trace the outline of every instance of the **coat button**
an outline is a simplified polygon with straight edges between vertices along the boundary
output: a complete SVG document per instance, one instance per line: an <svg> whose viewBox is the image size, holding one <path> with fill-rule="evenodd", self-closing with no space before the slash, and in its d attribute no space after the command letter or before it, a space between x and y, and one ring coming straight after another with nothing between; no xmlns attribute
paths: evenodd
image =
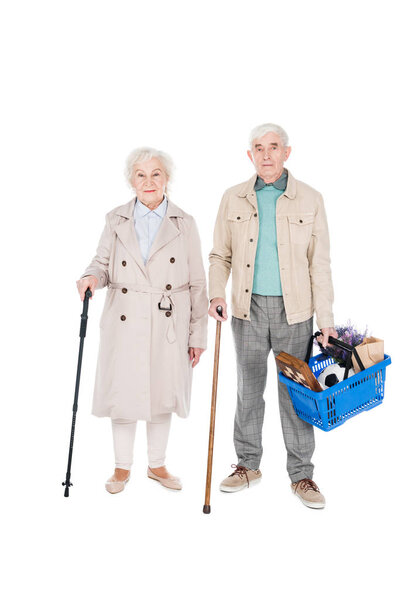
<svg viewBox="0 0 400 600"><path fill-rule="evenodd" d="M254 217L257 217L257 213L254 213Z"/></svg>
<svg viewBox="0 0 400 600"><path fill-rule="evenodd" d="M250 291L247 289L244 291L247 293Z"/></svg>
<svg viewBox="0 0 400 600"><path fill-rule="evenodd" d="M247 314L244 314L244 318L247 318Z"/></svg>
<svg viewBox="0 0 400 600"><path fill-rule="evenodd" d="M126 316L125 315L121 315L120 319L123 321L127 320L126 319Z"/></svg>
<svg viewBox="0 0 400 600"><path fill-rule="evenodd" d="M250 238L250 242L253 242L253 238Z"/></svg>
<svg viewBox="0 0 400 600"><path fill-rule="evenodd" d="M125 267L127 263L126 262L124 259L122 262L122 266L124 266Z"/></svg>
<svg viewBox="0 0 400 600"><path fill-rule="evenodd" d="M174 263L175 262L175 258L173 257L170 258L170 263Z"/></svg>
<svg viewBox="0 0 400 600"><path fill-rule="evenodd" d="M239 216L237 216L237 220L240 220L241 217Z"/></svg>
<svg viewBox="0 0 400 600"><path fill-rule="evenodd" d="M249 269L251 265L249 264L247 264L247 266Z"/></svg>
<svg viewBox="0 0 400 600"><path fill-rule="evenodd" d="M166 287L167 290L170 290L172 288L171 284L167 284Z"/></svg>
<svg viewBox="0 0 400 600"><path fill-rule="evenodd" d="M303 220L301 219L298 221L301 223L303 223Z"/></svg>
<svg viewBox="0 0 400 600"><path fill-rule="evenodd" d="M168 310L165 314L166 317L170 317L171 316L171 312L169 311Z"/></svg>
<svg viewBox="0 0 400 600"><path fill-rule="evenodd" d="M126 294L127 292L127 288L122 288L122 293Z"/></svg>

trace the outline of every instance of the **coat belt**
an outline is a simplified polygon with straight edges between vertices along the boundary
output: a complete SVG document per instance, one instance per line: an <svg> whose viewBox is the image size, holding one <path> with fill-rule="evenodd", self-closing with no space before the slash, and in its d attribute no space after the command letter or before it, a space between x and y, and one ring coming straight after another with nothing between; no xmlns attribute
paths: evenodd
<svg viewBox="0 0 400 600"><path fill-rule="evenodd" d="M159 308L162 310L170 309L172 313L172 319L169 320L169 324L167 328L167 339L170 344L176 341L176 310L172 310L175 306L173 296L178 293L184 292L189 290L189 284L187 283L169 290L144 284L110 283L108 287L115 289L120 289L124 288L130 291L141 293L160 294Z"/></svg>

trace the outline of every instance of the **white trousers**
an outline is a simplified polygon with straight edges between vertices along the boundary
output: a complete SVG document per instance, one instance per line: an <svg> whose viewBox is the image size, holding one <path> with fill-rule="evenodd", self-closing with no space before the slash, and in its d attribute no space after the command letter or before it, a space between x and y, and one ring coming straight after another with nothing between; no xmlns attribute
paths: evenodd
<svg viewBox="0 0 400 600"><path fill-rule="evenodd" d="M150 468L157 468L165 465L165 458L171 422L171 412L154 418L151 422L146 422L147 428L148 463ZM133 449L137 422L123 419L112 419L112 428L116 468L130 470L133 460Z"/></svg>

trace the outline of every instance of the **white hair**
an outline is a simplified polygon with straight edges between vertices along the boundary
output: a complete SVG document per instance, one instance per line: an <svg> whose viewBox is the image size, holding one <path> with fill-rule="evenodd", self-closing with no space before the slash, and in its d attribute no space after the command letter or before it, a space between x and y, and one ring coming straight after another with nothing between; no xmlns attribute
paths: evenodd
<svg viewBox="0 0 400 600"><path fill-rule="evenodd" d="M258 138L262 137L268 133L273 132L277 134L281 138L282 142L285 147L289 145L289 140L288 135L283 128L276 124L271 123L267 123L255 127L251 130L249 141L250 149L252 149L253 141Z"/></svg>
<svg viewBox="0 0 400 600"><path fill-rule="evenodd" d="M128 183L131 187L133 182L131 182L135 165L138 163L156 158L162 163L168 179L170 179L174 168L173 162L170 156L164 152L151 147L140 147L133 150L129 155L126 161L125 174Z"/></svg>

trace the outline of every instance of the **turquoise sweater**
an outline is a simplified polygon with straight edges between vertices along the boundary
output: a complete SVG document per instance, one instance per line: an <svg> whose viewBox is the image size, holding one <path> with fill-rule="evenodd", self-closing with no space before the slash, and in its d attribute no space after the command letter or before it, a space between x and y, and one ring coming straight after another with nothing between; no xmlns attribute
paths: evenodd
<svg viewBox="0 0 400 600"><path fill-rule="evenodd" d="M257 197L259 220L259 234L255 262L253 285L252 293L268 296L282 296L277 245L276 222L276 205L278 197L282 195L283 191L272 186L264 186L264 188L256 192Z"/></svg>

